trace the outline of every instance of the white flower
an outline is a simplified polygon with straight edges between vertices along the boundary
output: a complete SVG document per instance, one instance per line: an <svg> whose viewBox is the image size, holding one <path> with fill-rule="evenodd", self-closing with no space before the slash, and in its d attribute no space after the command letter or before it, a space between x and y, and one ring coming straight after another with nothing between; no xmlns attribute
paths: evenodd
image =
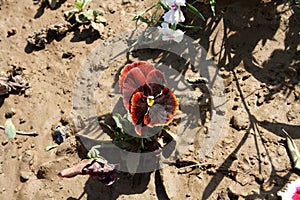
<svg viewBox="0 0 300 200"><path fill-rule="evenodd" d="M173 30L169 28L169 24L164 22L161 25L161 27L158 27L159 31L163 34L162 39L164 41L168 41L173 40L177 42L178 43L182 41L184 34L184 32L178 29L177 30Z"/></svg>
<svg viewBox="0 0 300 200"><path fill-rule="evenodd" d="M290 183L287 188L285 192L278 192L278 196L281 196L282 200L296 200L300 199L300 179L297 179L297 180Z"/></svg>
<svg viewBox="0 0 300 200"><path fill-rule="evenodd" d="M173 25L174 23L175 25L178 24L180 22L184 22L185 20L185 18L180 8L180 6L185 6L185 0L164 0L171 9L166 13L165 13L163 17L165 22L167 22Z"/></svg>

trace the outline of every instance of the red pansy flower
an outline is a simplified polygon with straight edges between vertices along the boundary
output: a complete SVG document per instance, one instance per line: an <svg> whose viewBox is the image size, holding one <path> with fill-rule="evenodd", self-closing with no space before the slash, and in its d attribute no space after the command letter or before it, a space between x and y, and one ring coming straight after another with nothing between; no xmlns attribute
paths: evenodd
<svg viewBox="0 0 300 200"><path fill-rule="evenodd" d="M142 135L145 129L144 128L162 125L166 125L171 122L176 111L178 107L178 101L174 94L166 87L166 81L163 73L156 69L155 69L153 65L144 61L141 61L126 65L121 72L119 84L120 84L120 90L122 94L123 98L123 102L126 109L130 112L135 129L138 134Z"/></svg>

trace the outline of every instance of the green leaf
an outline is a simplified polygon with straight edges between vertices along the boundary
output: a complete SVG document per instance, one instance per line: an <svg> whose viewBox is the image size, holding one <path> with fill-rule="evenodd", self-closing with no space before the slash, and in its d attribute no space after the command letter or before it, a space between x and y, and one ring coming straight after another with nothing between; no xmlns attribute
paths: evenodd
<svg viewBox="0 0 300 200"><path fill-rule="evenodd" d="M133 126L130 114L128 114L123 117L119 114L118 113L113 115L113 119L114 119L117 125L117 127L121 129L123 133L128 134L130 133L132 136L132 134L136 134L137 136L136 130L135 132L134 124Z"/></svg>
<svg viewBox="0 0 300 200"><path fill-rule="evenodd" d="M133 19L131 20L136 21L140 20L144 22L147 21L146 23L150 22L148 21L150 20L147 20L144 18L143 17L144 14L156 7L156 4L153 5L149 8L145 10L139 11L135 14Z"/></svg>
<svg viewBox="0 0 300 200"><path fill-rule="evenodd" d="M199 29L203 29L199 26L195 26L189 25L178 24L178 26L189 29L194 29L198 28Z"/></svg>
<svg viewBox="0 0 300 200"><path fill-rule="evenodd" d="M215 0L210 0L209 4L210 2L210 7L214 16L215 16L216 2ZM300 0L297 0L299 1L300 1Z"/></svg>
<svg viewBox="0 0 300 200"><path fill-rule="evenodd" d="M87 6L88 8L88 6L92 0L83 0L83 4L82 9L85 9Z"/></svg>
<svg viewBox="0 0 300 200"><path fill-rule="evenodd" d="M64 12L64 15L67 21L69 21L75 14L79 12L79 10L78 9L74 9L74 10Z"/></svg>
<svg viewBox="0 0 300 200"><path fill-rule="evenodd" d="M81 24L85 23L88 23L89 21L86 16L87 15L85 15L82 13L78 14L76 17L76 21L79 23L83 23Z"/></svg>
<svg viewBox="0 0 300 200"><path fill-rule="evenodd" d="M80 11L84 10L89 4L91 1L92 0L75 0L75 3L74 4L76 8Z"/></svg>
<svg viewBox="0 0 300 200"><path fill-rule="evenodd" d="M97 146L93 146L90 150L87 155L88 158L95 158L102 157L100 155L100 151L96 149L101 147L101 145L95 145Z"/></svg>
<svg viewBox="0 0 300 200"><path fill-rule="evenodd" d="M282 131L286 134L287 137L286 138L288 152L291 158L292 164L293 162L293 168L299 170L300 170L300 154L298 149L296 145L293 140L285 130Z"/></svg>
<svg viewBox="0 0 300 200"><path fill-rule="evenodd" d="M186 3L186 7L192 12L196 15L201 19L204 21L205 21L205 19L203 15L192 5L188 3Z"/></svg>
<svg viewBox="0 0 300 200"><path fill-rule="evenodd" d="M100 10L96 9L94 10L93 11L93 15L96 17L102 13Z"/></svg>
<svg viewBox="0 0 300 200"><path fill-rule="evenodd" d="M14 139L16 135L16 129L11 119L7 119L5 123L5 130L4 128L5 133L9 139Z"/></svg>
<svg viewBox="0 0 300 200"><path fill-rule="evenodd" d="M123 127L121 126L123 126L121 122L122 120L122 116L120 114L116 113L114 114L112 115L114 116L112 116L118 128L120 128L122 130Z"/></svg>
<svg viewBox="0 0 300 200"><path fill-rule="evenodd" d="M146 10L142 10L144 11L138 11L132 20L135 21L140 19L146 12Z"/></svg>
<svg viewBox="0 0 300 200"><path fill-rule="evenodd" d="M169 11L171 8L167 5L165 1L160 0L158 3L165 11Z"/></svg>
<svg viewBox="0 0 300 200"><path fill-rule="evenodd" d="M101 148L103 146L99 145L94 145L96 146L93 146L90 150L87 155L87 158L91 159L95 159L98 162L106 164L108 163L108 161L100 155L100 151L98 150L97 149L97 148Z"/></svg>
<svg viewBox="0 0 300 200"><path fill-rule="evenodd" d="M95 17L94 12L93 10L87 10L89 11L82 12L81 11L80 16L81 14L84 15L84 19L85 18L89 21L94 21Z"/></svg>
<svg viewBox="0 0 300 200"><path fill-rule="evenodd" d="M86 0L75 0L74 6L80 11L83 9L84 1Z"/></svg>

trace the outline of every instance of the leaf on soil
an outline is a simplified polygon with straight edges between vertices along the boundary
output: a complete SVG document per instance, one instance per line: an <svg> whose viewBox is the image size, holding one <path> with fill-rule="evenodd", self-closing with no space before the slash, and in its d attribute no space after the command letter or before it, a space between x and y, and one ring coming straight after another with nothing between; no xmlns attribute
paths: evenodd
<svg viewBox="0 0 300 200"><path fill-rule="evenodd" d="M95 22L100 23L106 24L107 23L107 19L102 16L98 15L95 19Z"/></svg>
<svg viewBox="0 0 300 200"><path fill-rule="evenodd" d="M97 31L101 34L104 32L104 25L101 23L91 22L91 25L93 29Z"/></svg>
<svg viewBox="0 0 300 200"><path fill-rule="evenodd" d="M293 168L299 170L300 170L300 154L298 149L296 145L290 135L283 129L282 129L283 131L286 135L287 149L290 156L293 164Z"/></svg>
<svg viewBox="0 0 300 200"><path fill-rule="evenodd" d="M9 139L14 139L16 135L16 129L11 119L7 119L5 123L5 130L4 130L6 135L7 135Z"/></svg>

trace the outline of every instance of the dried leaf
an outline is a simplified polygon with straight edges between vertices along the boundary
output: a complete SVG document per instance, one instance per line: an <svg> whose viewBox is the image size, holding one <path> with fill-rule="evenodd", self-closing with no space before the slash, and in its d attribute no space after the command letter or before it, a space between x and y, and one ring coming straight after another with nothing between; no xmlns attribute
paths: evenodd
<svg viewBox="0 0 300 200"><path fill-rule="evenodd" d="M10 139L14 139L16 135L16 129L11 119L7 119L5 123L5 133L8 137Z"/></svg>
<svg viewBox="0 0 300 200"><path fill-rule="evenodd" d="M93 29L97 31L101 34L104 32L104 25L101 23L91 22L91 25Z"/></svg>
<svg viewBox="0 0 300 200"><path fill-rule="evenodd" d="M98 15L95 20L95 22L100 23L106 24L107 22L106 18L105 18L102 16Z"/></svg>

